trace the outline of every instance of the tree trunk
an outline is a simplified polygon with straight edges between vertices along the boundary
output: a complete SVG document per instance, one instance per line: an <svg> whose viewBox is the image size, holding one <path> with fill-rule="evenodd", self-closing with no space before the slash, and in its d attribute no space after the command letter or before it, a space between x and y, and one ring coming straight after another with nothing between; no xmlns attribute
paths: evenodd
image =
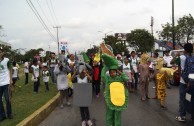
<svg viewBox="0 0 194 126"><path fill-rule="evenodd" d="M188 44L190 34L189 32L187 35L187 42Z"/></svg>

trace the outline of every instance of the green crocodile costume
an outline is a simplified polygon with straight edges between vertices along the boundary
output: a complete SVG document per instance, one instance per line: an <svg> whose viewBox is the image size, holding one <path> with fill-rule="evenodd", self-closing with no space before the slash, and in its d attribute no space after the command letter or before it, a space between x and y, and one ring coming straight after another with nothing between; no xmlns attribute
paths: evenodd
<svg viewBox="0 0 194 126"><path fill-rule="evenodd" d="M102 58L104 61L104 67L103 67L101 75L105 84L105 91L104 93L106 105L107 106L106 113L106 126L121 126L121 111L126 109L128 105L128 92L124 85L124 82L128 81L129 78L128 77L125 73L120 74L122 75L118 75L115 77L111 77L108 75L106 75L107 70L117 70L118 68L118 61L114 58L106 54L104 54L103 53Z"/></svg>

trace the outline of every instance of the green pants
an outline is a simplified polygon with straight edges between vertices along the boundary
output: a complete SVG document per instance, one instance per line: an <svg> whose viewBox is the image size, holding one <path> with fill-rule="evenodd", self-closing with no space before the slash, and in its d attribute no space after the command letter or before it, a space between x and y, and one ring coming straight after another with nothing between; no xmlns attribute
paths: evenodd
<svg viewBox="0 0 194 126"><path fill-rule="evenodd" d="M107 107L106 112L106 126L121 126L121 111L113 110L112 110Z"/></svg>

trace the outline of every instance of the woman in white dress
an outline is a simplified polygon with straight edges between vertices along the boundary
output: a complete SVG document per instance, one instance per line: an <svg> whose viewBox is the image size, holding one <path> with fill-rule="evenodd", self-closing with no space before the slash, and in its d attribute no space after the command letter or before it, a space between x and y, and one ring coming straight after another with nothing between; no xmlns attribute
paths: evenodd
<svg viewBox="0 0 194 126"><path fill-rule="evenodd" d="M68 90L68 80L67 73L70 72L71 72L71 70L68 65L65 64L60 61L59 62L55 67L54 72L56 74L57 78L57 88L60 92L60 103L61 103L60 107L62 108L64 107L63 100L64 102L64 97L66 97L67 105L70 105L70 101L69 103L67 88Z"/></svg>

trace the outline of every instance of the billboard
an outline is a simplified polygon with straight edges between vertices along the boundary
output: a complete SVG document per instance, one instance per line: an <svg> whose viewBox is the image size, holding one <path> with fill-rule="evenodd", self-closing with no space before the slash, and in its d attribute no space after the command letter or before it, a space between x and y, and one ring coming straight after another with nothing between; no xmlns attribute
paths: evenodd
<svg viewBox="0 0 194 126"><path fill-rule="evenodd" d="M115 33L115 38L116 36L117 40L121 40L125 41L127 39L126 35L128 34L126 33Z"/></svg>

